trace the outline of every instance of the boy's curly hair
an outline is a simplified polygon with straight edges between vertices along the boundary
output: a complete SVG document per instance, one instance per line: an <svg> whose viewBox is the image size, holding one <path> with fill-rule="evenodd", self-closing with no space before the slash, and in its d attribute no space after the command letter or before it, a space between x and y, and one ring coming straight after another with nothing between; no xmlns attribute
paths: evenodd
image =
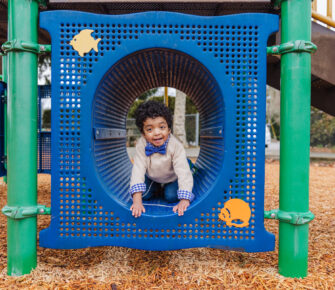
<svg viewBox="0 0 335 290"><path fill-rule="evenodd" d="M169 108L162 103L156 101L150 100L139 105L135 112L136 125L143 134L143 124L147 118L151 118L162 117L166 120L168 126L171 130L172 124L172 116L170 111Z"/></svg>

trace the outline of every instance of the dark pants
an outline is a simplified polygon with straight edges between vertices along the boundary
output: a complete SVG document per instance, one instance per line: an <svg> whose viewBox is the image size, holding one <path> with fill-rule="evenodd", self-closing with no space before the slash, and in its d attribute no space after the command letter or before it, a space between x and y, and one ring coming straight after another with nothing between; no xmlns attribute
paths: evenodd
<svg viewBox="0 0 335 290"><path fill-rule="evenodd" d="M146 176L145 177L146 190L142 195L142 199L145 200L149 200L153 197L156 196L162 197L167 201L173 203L178 201L178 197L177 193L178 189L178 182L177 180L173 182L165 184L161 184L153 181Z"/></svg>

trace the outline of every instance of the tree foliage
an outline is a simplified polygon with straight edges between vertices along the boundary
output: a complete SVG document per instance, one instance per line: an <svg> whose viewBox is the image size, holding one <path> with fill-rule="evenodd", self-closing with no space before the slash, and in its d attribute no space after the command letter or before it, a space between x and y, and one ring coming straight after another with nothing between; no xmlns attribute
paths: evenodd
<svg viewBox="0 0 335 290"><path fill-rule="evenodd" d="M128 114L128 118L134 118L134 114L138 106L142 103L150 99L155 100L160 102L164 102L164 97L162 96L152 96L157 92L158 88L154 88L154 89L149 90L144 93L137 98L132 105L129 110ZM189 97L187 97L186 100L186 114L193 114L197 113L197 110L195 106ZM174 111L175 103L175 97L168 96L168 106L170 110L173 114Z"/></svg>
<svg viewBox="0 0 335 290"><path fill-rule="evenodd" d="M128 114L128 118L134 118L134 114L139 105L144 102L157 92L158 88L154 88L145 92L138 97L134 102L130 108Z"/></svg>
<svg viewBox="0 0 335 290"><path fill-rule="evenodd" d="M267 120L267 124L270 124L271 126L271 130L270 130L272 138L275 138L276 140L280 140L280 124L275 117L271 117L271 121Z"/></svg>
<svg viewBox="0 0 335 290"><path fill-rule="evenodd" d="M335 117L329 115L315 108L312 108L311 113L311 146L323 146L330 147L335 146Z"/></svg>
<svg viewBox="0 0 335 290"><path fill-rule="evenodd" d="M47 109L43 111L42 122L42 128L45 129L50 129L51 127L51 110L49 109Z"/></svg>

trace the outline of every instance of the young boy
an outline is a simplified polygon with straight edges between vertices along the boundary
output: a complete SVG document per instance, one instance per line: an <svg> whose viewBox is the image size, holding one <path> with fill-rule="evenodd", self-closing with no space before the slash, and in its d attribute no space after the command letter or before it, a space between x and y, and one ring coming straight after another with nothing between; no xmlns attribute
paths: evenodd
<svg viewBox="0 0 335 290"><path fill-rule="evenodd" d="M135 112L136 124L142 134L136 146L136 150L129 191L133 198L133 203L131 207L132 215L137 218L146 211L141 200L148 200L158 191L163 189L164 193L164 199L170 202L180 202L173 208L173 212L177 213L181 217L194 198L192 191L193 185L193 177L187 160L186 153L182 144L171 134L172 118L170 111L164 104L154 101L147 101L139 106Z"/></svg>

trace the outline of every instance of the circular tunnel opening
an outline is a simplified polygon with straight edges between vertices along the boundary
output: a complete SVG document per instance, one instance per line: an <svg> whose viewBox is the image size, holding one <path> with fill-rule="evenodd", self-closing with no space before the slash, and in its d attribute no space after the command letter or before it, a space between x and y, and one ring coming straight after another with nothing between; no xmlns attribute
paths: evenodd
<svg viewBox="0 0 335 290"><path fill-rule="evenodd" d="M206 197L211 186L217 178L223 163L224 142L223 138L224 122L224 105L222 93L216 80L203 64L191 56L176 50L161 48L155 48L138 51L129 55L120 60L109 69L100 82L95 93L93 104L93 127L95 132L106 132L111 136L104 138L94 138L93 145L93 152L96 168L101 182L107 190L106 194L115 199L128 208L131 203L131 197L128 192L132 165L127 153L125 137L127 116L129 109L138 96L150 89L163 86L175 88L185 93L195 105L200 115L200 152L196 164L197 170L194 175L194 186L193 191L196 197L192 205L199 202ZM160 200L153 200L146 203L146 214L170 214L172 205Z"/></svg>

